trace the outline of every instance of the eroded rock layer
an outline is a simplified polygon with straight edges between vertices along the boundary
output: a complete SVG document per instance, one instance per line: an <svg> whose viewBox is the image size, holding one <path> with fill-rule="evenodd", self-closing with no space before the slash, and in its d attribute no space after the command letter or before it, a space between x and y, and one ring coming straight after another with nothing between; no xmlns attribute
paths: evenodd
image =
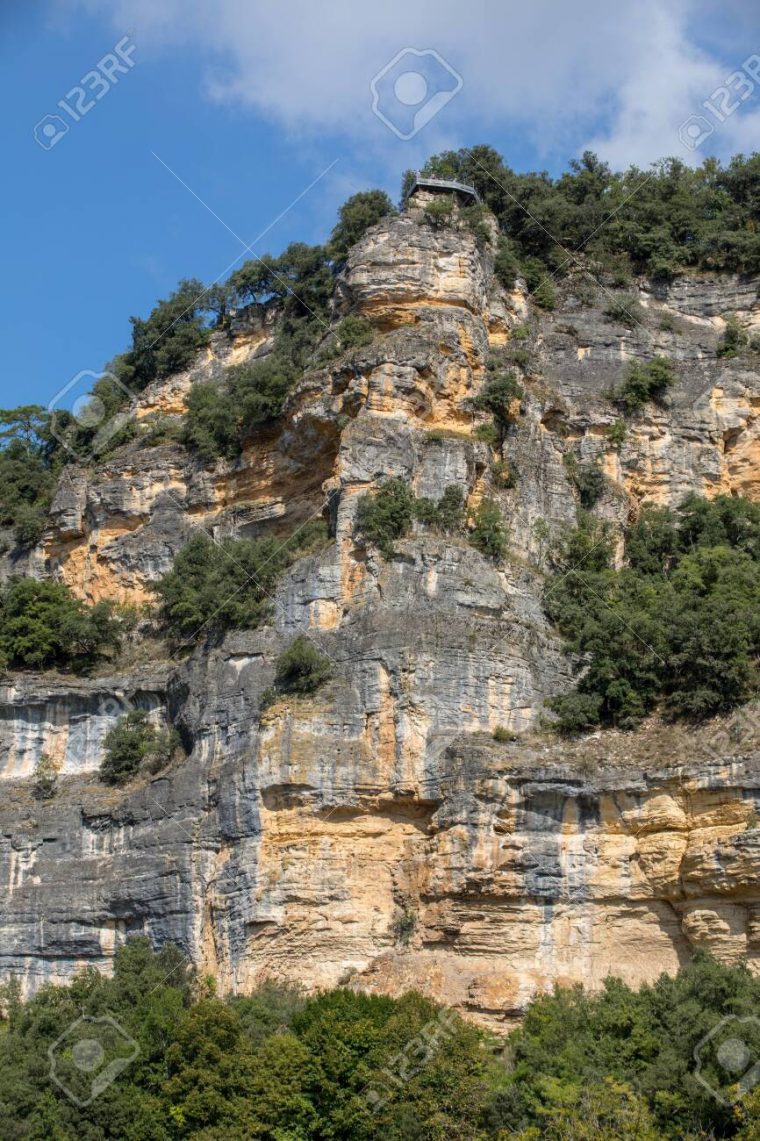
<svg viewBox="0 0 760 1141"><path fill-rule="evenodd" d="M377 330L373 343L305 374L278 426L251 437L239 462L205 466L177 444L133 444L93 467L65 469L41 547L22 560L4 557L6 573L55 574L88 601L106 597L142 605L195 527L225 535L286 534L318 514L330 520L331 543L293 565L280 582L268 625L127 674L75 682L46 676L6 678L0 698L1 850L0 970L20 974L27 991L91 962L106 970L115 947L133 932L176 942L226 990L246 990L265 976L323 985L349 980L382 991L418 987L495 1025L514 1019L534 992L561 980L597 985L610 970L634 982L674 969L699 945L726 959L755 961L760 935L760 837L754 809L760 797L760 752L746 722L735 740L687 734L653 737L606 735L579 751L520 737L539 723L547 697L570 689L573 673L541 605L546 537L574 524L577 502L564 456L599 459L609 480L598 511L621 532L644 500L676 505L687 491L758 496L760 489L760 379L745 361L715 355L728 316L760 326L756 281L706 275L636 286L636 318L621 325L607 314L616 293L579 271L565 282L555 312L536 311L521 287L507 295L494 280L490 256L463 224L434 229L411 213L379 223L352 251L336 292L335 315L362 314ZM473 508L486 493L498 499L511 534L511 556L498 568L466 541L417 528L388 562L358 541L354 523L359 497L390 475L408 480L416 494L436 499L453 483ZM115 791L96 780L104 734L130 702L178 725L189 754L184 762ZM494 488L492 451L474 432L482 420L469 403L482 386L490 352L525 349L523 411L506 445L514 486ZM276 314L239 318L231 334L218 334L193 369L146 391L132 409L137 417L180 415L192 380L219 378L225 366L269 353ZM615 448L606 431L620 414L607 397L627 362L657 353L675 360L679 380L665 402L647 405ZM261 705L278 653L300 632L312 637L333 663L334 679L314 696ZM31 777L43 752L60 764L59 794L48 803L33 799Z"/></svg>

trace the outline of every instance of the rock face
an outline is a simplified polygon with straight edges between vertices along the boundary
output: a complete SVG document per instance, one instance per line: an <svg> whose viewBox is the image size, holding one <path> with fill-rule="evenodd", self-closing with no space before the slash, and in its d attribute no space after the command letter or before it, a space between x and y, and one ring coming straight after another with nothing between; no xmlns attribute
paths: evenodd
<svg viewBox="0 0 760 1141"><path fill-rule="evenodd" d="M176 942L226 990L246 990L265 977L397 991L413 985L496 1026L517 1017L532 993L557 981L597 985L611 970L634 983L675 968L699 945L729 960L757 957L760 934L759 752L750 721L739 726L739 740L685 734L679 759L666 729L654 741L611 734L576 749L534 743L546 697L570 689L573 672L541 608L546 537L574 524L577 504L564 456L600 459L609 481L598 511L620 530L645 499L675 505L687 491L760 495L760 382L749 357L721 359L715 352L729 314L751 327L760 323L756 281L704 276L680 279L668 287L642 282L624 298L580 272L565 282L554 313L536 311L522 287L507 295L494 280L490 255L462 223L434 229L412 211L375 226L351 252L336 292L334 317L360 313L378 332L371 344L306 373L277 428L252 436L239 462L207 468L176 444L131 443L92 469L65 469L43 543L30 559L33 573L55 573L84 597L143 603L196 526L223 535L284 534L321 512L331 522L331 543L293 565L278 584L271 623L134 674L79 682L45 677L7 679L0 694L3 894L0 916L0 971L19 973L28 991L90 962L106 969L115 947L133 932ZM510 557L498 569L463 538L443 538L419 525L388 562L359 542L354 522L360 496L389 476L402 476L418 495L435 499L455 484L473 509L486 493L498 500L512 535ZM176 723L190 755L164 772L115 791L97 782L103 736L128 701ZM495 487L493 450L474 433L481 420L469 403L483 384L489 354L516 350L525 375L522 413L505 447L515 486ZM269 352L277 316L270 311L217 336L193 369L142 394L132 413L177 417L192 379L216 379L227 365ZM675 360L679 381L663 405L647 405L616 449L606 433L619 414L607 396L628 361L657 353ZM309 635L333 664L333 679L314 696L261 705L278 654L299 632ZM42 752L62 765L56 799L36 801L31 776Z"/></svg>

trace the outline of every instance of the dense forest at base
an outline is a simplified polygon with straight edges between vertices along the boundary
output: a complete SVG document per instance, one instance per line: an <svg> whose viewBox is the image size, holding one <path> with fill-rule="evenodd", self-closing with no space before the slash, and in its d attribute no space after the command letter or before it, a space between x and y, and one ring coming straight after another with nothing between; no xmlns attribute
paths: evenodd
<svg viewBox="0 0 760 1141"><path fill-rule="evenodd" d="M294 987L266 983L249 996L218 998L213 979L197 977L180 951L170 945L156 954L144 938L135 938L118 950L112 979L90 968L65 986L47 986L24 1004L13 981L4 987L0 1045L0 1135L4 1141L174 1141L242 1141L259 1138L275 1141L453 1141L567 1139L760 1139L760 983L743 966L724 967L702 952L675 977L664 976L637 991L611 978L596 995L575 987L534 998L520 1027L503 1037L487 1033L416 992L393 998L341 988L307 996Z"/></svg>

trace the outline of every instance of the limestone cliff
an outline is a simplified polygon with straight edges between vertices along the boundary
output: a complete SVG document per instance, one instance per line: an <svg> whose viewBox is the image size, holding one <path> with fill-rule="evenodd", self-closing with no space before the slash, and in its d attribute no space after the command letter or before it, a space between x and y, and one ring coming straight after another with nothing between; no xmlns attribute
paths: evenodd
<svg viewBox="0 0 760 1141"><path fill-rule="evenodd" d="M546 697L571 688L571 667L540 606L546 536L573 524L577 502L563 457L600 458L609 481L598 511L620 529L646 499L674 505L690 490L760 495L760 378L744 362L715 355L728 316L760 326L756 280L702 275L636 285L637 318L622 325L606 314L618 292L578 270L563 282L554 312L537 310L520 286L507 295L494 279L491 255L462 222L434 229L413 210L377 224L351 252L336 292L333 315L362 314L375 328L373 343L305 374L277 427L252 436L238 462L205 466L177 444L146 445L140 437L97 466L64 470L42 545L25 560L26 572L59 576L85 598L143 602L195 527L226 535L282 534L320 513L331 523L330 546L295 563L281 579L270 624L114 678L6 677L0 694L3 876L0 970L20 974L28 991L91 962L105 969L116 945L134 932L176 942L225 989L245 990L266 976L322 985L346 981L391 992L414 986L496 1025L515 1017L535 990L558 980L597 984L611 970L634 982L674 968L701 944L723 957L756 959L760 938L760 829L760 752L747 714L733 735L654 728L636 735L603 734L571 748L533 735ZM387 563L358 542L354 525L359 496L393 474L408 480L418 495L436 498L454 483L474 506L486 492L498 498L511 532L511 557L498 569L468 543L417 530ZM96 780L104 733L130 701L178 725L189 754L184 763L115 791ZM494 487L492 450L477 438L470 400L483 383L489 352L526 348L523 411L506 446L515 486ZM245 314L185 373L145 391L132 409L137 418L180 415L192 380L219 377L225 366L270 352L277 314ZM606 396L628 360L664 353L677 363L678 383L664 404L647 406L616 449L606 433L619 414ZM309 634L334 664L334 679L315 696L261 705L278 654L299 631ZM61 764L60 792L50 803L33 800L30 776L43 751ZM492 741L497 726L515 735L510 743Z"/></svg>

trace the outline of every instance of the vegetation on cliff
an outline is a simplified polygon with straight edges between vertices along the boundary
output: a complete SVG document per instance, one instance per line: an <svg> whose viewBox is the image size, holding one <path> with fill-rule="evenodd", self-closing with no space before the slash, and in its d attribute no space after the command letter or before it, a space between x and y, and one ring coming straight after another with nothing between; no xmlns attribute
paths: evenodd
<svg viewBox="0 0 760 1141"><path fill-rule="evenodd" d="M467 520L463 492L455 485L448 485L437 501L415 496L404 480L394 477L383 482L376 491L363 495L359 502L356 519L358 536L364 541L375 545L386 560L392 558L395 552L395 542L409 534L414 520L440 534L452 535L462 534L487 557L497 561L505 556L508 545L507 533L498 503L489 498L483 499Z"/></svg>
<svg viewBox="0 0 760 1141"><path fill-rule="evenodd" d="M107 783L116 785L124 783L145 764L153 771L157 771L169 762L179 745L179 736L175 729L160 729L149 721L147 711L143 709L131 709L119 719L106 736L104 743L105 754L99 770L100 778Z"/></svg>
<svg viewBox="0 0 760 1141"><path fill-rule="evenodd" d="M91 607L74 596L65 584L49 580L14 578L0 588L0 668L69 669L80 671L92 666L100 656L119 645L122 625L110 604L103 601Z"/></svg>
<svg viewBox="0 0 760 1141"><path fill-rule="evenodd" d="M179 551L172 568L155 586L161 601L161 617L171 639L180 646L218 635L229 629L257 627L272 611L274 589L283 570L295 559L325 542L325 528L321 521L315 520L298 529L293 535L285 539L273 536L257 539L225 539L216 541L200 530Z"/></svg>
<svg viewBox="0 0 760 1141"><path fill-rule="evenodd" d="M112 979L91 968L65 987L45 986L29 1003L21 1003L15 982L4 986L5 1033L0 1034L0 1104L4 1136L11 1141L108 1141L220 1141L224 1138L263 1138L272 1141L395 1141L589 1139L757 1138L760 1119L760 1092L750 1084L745 1099L734 1099L735 1084L760 1056L760 1028L754 1015L760 1001L760 983L742 967L723 967L701 954L674 978L665 977L637 991L610 979L599 994L588 995L578 986L534 999L521 1026L504 1042L461 1020L457 1015L413 992L396 999L337 989L308 998L295 989L269 984L247 997L216 998L212 979L197 979L179 951L169 946L154 954L140 937L117 951ZM747 1055L741 1071L725 1069L726 1047L738 1041Z"/></svg>
<svg viewBox="0 0 760 1141"><path fill-rule="evenodd" d="M760 272L760 155L737 156L725 167L712 157L695 169L674 158L663 160L647 172L636 167L617 173L590 151L570 163L570 169L556 179L543 172L519 173L511 169L491 146L482 145L435 155L428 160L424 171L435 176L454 178L475 186L498 220L504 235L499 245L497 268L504 285L522 271L531 290L543 289L547 277L572 270L576 258L582 254L621 285L634 271L666 279L688 268L754 273Z"/></svg>
<svg viewBox="0 0 760 1141"><path fill-rule="evenodd" d="M40 405L24 405L13 409L0 410L0 526L12 529L14 541L21 547L31 546L38 542L48 522L48 513L62 461L59 444L50 431L50 417Z"/></svg>
<svg viewBox="0 0 760 1141"><path fill-rule="evenodd" d="M677 512L647 504L627 534L624 568L613 571L611 541L605 525L582 512L578 528L568 536L555 556L555 570L547 583L544 605L566 638L568 649L578 655L582 673L577 693L552 701L564 731L585 730L597 722L629 728L659 705L674 715L699 718L728 710L755 695L759 684L760 634L760 506L740 497L720 496L711 501L690 494Z"/></svg>

